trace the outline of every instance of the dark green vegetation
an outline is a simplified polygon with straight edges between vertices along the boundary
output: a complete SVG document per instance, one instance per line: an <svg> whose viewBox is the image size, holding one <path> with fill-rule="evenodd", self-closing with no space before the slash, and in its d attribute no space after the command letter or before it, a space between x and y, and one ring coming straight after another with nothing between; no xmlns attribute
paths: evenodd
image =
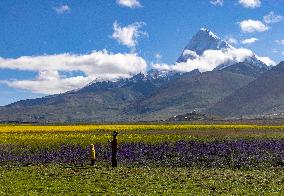
<svg viewBox="0 0 284 196"><path fill-rule="evenodd" d="M246 170L214 169L179 168L143 167L120 167L113 169L104 165L99 165L95 168L91 167L65 167L57 165L37 165L39 166L17 167L0 167L0 194L16 195L21 194L37 195L42 194L47 194L52 195L57 194L70 195L106 194L113 195L117 194L128 195L132 195L189 194L201 195L216 194L239 195L280 195L284 194L284 170L281 168L277 168Z"/></svg>

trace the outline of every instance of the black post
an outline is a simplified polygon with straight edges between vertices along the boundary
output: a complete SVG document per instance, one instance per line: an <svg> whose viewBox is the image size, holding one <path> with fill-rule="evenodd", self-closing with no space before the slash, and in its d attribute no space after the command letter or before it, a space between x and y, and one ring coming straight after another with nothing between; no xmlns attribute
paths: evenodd
<svg viewBox="0 0 284 196"><path fill-rule="evenodd" d="M113 136L113 140L111 141L112 151L112 167L117 167L117 156L118 146L116 136L117 138L118 132L114 131L112 135Z"/></svg>

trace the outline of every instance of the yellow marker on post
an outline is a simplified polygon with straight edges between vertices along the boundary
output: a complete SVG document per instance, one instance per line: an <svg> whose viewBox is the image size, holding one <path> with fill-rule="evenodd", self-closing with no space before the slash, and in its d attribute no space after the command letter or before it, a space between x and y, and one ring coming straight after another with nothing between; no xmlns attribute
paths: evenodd
<svg viewBox="0 0 284 196"><path fill-rule="evenodd" d="M90 147L90 153L91 165L94 166L95 165L96 153L94 144L91 144Z"/></svg>

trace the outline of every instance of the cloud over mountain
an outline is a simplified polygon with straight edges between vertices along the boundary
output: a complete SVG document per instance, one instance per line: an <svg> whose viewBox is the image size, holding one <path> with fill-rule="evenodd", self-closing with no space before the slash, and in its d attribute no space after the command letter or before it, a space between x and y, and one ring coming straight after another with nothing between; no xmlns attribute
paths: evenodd
<svg viewBox="0 0 284 196"><path fill-rule="evenodd" d="M0 58L0 69L8 69L24 71L34 71L38 72L38 76L32 80L17 80L1 81L12 87L22 89L29 90L34 92L47 94L60 93L82 87L90 82L94 80L114 80L122 77L125 78L130 77L141 72L146 72L147 64L144 59L134 54L123 54L119 53L115 54L110 53L105 50L103 51L94 51L89 54L80 55L74 54L63 54L39 56L25 56L14 59L10 59ZM79 71L82 73L68 77L61 72L71 73Z"/></svg>
<svg viewBox="0 0 284 196"><path fill-rule="evenodd" d="M172 65L162 64L154 64L153 66L157 69L176 71L183 72L189 72L193 70L197 69L201 72L211 71L220 65L225 64L231 61L238 62L242 62L248 57L252 56L253 52L250 50L243 48L237 49L231 48L229 48L225 50L207 50L201 55L200 56L195 53L195 58L191 59L189 59L185 62L180 62Z"/></svg>
<svg viewBox="0 0 284 196"><path fill-rule="evenodd" d="M257 56L258 59L266 64L271 66L275 66L276 64L277 63L268 57L261 57Z"/></svg>

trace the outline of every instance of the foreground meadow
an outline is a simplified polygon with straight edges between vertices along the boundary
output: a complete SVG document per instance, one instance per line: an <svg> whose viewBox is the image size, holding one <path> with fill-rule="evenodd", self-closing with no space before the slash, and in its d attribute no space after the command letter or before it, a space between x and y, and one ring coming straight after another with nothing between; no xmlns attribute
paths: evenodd
<svg viewBox="0 0 284 196"><path fill-rule="evenodd" d="M238 125L83 125L61 126L0 125L0 194L66 194L70 193L78 194L82 193L89 194L93 193L154 194L188 193L211 194L219 193L232 194L283 194L284 174L284 126ZM111 138L111 134L114 130L119 132L118 140L119 144L118 158L119 166L116 170L109 167L111 152L108 142ZM96 167L89 166L89 146L93 142L96 147Z"/></svg>
<svg viewBox="0 0 284 196"><path fill-rule="evenodd" d="M284 172L282 168L242 170L226 169L210 169L190 168L144 167L132 167L120 166L116 169L112 169L105 165L100 165L96 167L66 167L58 165L37 165L25 167L15 167L9 168L0 166L0 195L91 195L170 195L174 194L183 195L214 195L218 194L233 195L283 195Z"/></svg>

